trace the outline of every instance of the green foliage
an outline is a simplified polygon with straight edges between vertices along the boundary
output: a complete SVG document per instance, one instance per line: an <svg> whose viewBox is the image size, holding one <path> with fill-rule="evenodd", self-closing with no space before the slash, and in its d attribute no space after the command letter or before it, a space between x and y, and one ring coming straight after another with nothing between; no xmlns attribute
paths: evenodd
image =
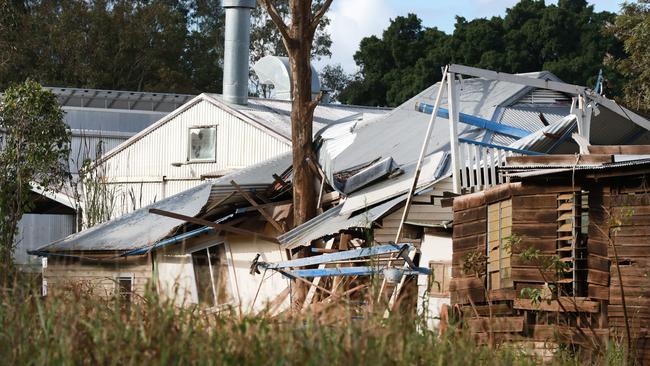
<svg viewBox="0 0 650 366"><path fill-rule="evenodd" d="M608 57L607 63L625 76L625 84L623 88L623 101L632 108L648 112L650 111L650 50L648 46L650 42L650 0L640 0L636 2L626 2L622 4L621 14L617 16L615 22L607 27L607 35L613 35L624 44L625 55L612 55Z"/></svg>
<svg viewBox="0 0 650 366"><path fill-rule="evenodd" d="M7 62L0 64L0 87L30 77L44 84L96 88L159 91L192 92L220 87L219 77L218 58L209 59L218 52L217 45L221 43L222 13L219 0L197 1L159 1L104 0L90 1L62 0L54 1L35 0L10 2L9 9L15 21L11 30L0 34L1 43L5 43L10 47L0 49L0 60L7 53Z"/></svg>
<svg viewBox="0 0 650 366"><path fill-rule="evenodd" d="M558 276L570 269L571 263L562 261L559 255L545 255L538 249L534 247L529 247L520 253L522 260L536 266L540 270L544 272L551 272Z"/></svg>
<svg viewBox="0 0 650 366"><path fill-rule="evenodd" d="M375 36L364 38L354 58L361 70L358 76L342 94L342 101L355 104L396 106L441 79L441 66L450 63L456 63L513 73L549 70L567 82L583 85L594 85L599 69L603 68L608 81L606 90L608 94L617 93L615 80L619 77L616 71L603 66L605 54L622 56L621 44L613 35L603 35L602 30L606 24L614 21L615 14L607 12L597 12L584 0L566 0L547 5L543 0L522 0L507 11L505 16L467 21L464 17L457 17L453 35L448 35L434 28L423 27L419 18L413 14L394 18L380 38Z"/></svg>
<svg viewBox="0 0 650 366"><path fill-rule="evenodd" d="M440 338L435 332L417 328L414 319L406 317L392 317L386 320L380 315L365 314L361 317L333 322L307 317L291 318L239 317L235 314L207 314L194 307L180 309L150 292L127 307L114 299L99 299L85 286L72 287L65 295L42 297L22 284L9 292L0 293L0 357L5 363L21 365L64 364L139 365L143 364L258 365L466 365L534 365L536 361L521 350L503 345L495 349L478 345L459 329L452 329ZM562 359L559 354L557 359L549 361L548 365L577 364L575 359ZM348 311L342 305L341 312Z"/></svg>
<svg viewBox="0 0 650 366"><path fill-rule="evenodd" d="M480 277L485 275L487 270L487 258L486 254L481 251L477 249L469 252L464 256L463 261L463 273L475 275L476 277Z"/></svg>
<svg viewBox="0 0 650 366"><path fill-rule="evenodd" d="M12 265L12 256L17 225L23 214L33 208L34 198L31 192L32 184L44 190L56 190L69 176L67 166L70 136L67 127L63 121L63 113L54 95L41 87L38 83L29 80L22 84L5 89L4 98L0 107L0 130L3 134L3 141L0 153L0 272L6 274Z"/></svg>
<svg viewBox="0 0 650 366"><path fill-rule="evenodd" d="M320 73L321 83L321 88L330 90L330 96L333 101L338 101L341 93L349 84L351 81L351 77L344 70L340 64L334 65L327 65L322 69Z"/></svg>

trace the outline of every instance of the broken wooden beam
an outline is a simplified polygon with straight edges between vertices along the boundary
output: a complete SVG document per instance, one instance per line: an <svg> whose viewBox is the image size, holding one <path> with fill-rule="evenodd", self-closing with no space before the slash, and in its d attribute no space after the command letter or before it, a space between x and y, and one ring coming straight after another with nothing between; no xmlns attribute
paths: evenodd
<svg viewBox="0 0 650 366"><path fill-rule="evenodd" d="M249 193L245 191L233 180L231 180L230 183L253 207L257 209L260 213L278 232L283 233L285 232L285 228L279 223L272 218L271 215L262 208L259 208L260 204L257 203Z"/></svg>
<svg viewBox="0 0 650 366"><path fill-rule="evenodd" d="M218 224L207 220L184 215L176 213L153 208L149 208L150 213L168 217L204 226L211 227L215 229L241 235L249 235L275 243L279 243L278 239L274 237L239 228L230 225L222 224Z"/></svg>

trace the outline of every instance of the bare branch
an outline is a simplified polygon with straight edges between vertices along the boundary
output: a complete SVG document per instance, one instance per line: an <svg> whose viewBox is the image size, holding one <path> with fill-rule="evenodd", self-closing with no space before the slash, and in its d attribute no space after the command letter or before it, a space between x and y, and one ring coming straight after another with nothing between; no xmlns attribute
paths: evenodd
<svg viewBox="0 0 650 366"><path fill-rule="evenodd" d="M313 112L323 98L324 94L322 91L320 91L317 97L310 102L308 106L310 113Z"/></svg>
<svg viewBox="0 0 650 366"><path fill-rule="evenodd" d="M282 35L285 46L288 51L289 42L292 38L290 36L288 31L288 27L278 12L276 8L272 3L271 0L257 0L261 7L265 9L271 18L273 22L278 28Z"/></svg>
<svg viewBox="0 0 650 366"><path fill-rule="evenodd" d="M324 4L317 10L312 19L310 26L312 33L316 33L315 32L322 18L326 12L327 12L333 1L334 0L325 0Z"/></svg>

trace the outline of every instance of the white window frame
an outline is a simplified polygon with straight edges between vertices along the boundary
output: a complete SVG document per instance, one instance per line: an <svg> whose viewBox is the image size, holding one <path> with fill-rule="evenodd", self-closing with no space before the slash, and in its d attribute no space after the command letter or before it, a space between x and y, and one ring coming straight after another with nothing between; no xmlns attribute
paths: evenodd
<svg viewBox="0 0 650 366"><path fill-rule="evenodd" d="M194 293L196 297L196 303L198 303L198 289L192 256L194 253L202 251L215 246L222 245L224 246L224 250L226 257L226 261L228 268L228 289L230 293L230 301L221 304L217 304L216 297L214 301L215 305L213 308L218 308L226 306L236 306L238 296L235 292L235 273L233 263L231 256L230 247L226 241L218 241L220 242L205 243L195 247L188 251L190 262L192 265L192 273ZM211 284L213 292L213 296L216 296L212 273L212 268L211 271ZM212 266L210 262L210 269Z"/></svg>
<svg viewBox="0 0 650 366"><path fill-rule="evenodd" d="M129 290L130 294L134 294L134 282L135 278L134 273L118 273L114 275L115 287L115 294L119 296L120 294L120 280L123 279L127 279L129 280L131 285Z"/></svg>
<svg viewBox="0 0 650 366"><path fill-rule="evenodd" d="M194 163L212 163L216 162L217 149L218 125L195 125L187 128L186 142L187 146L186 153L186 162L191 164ZM192 158L192 154L191 129L214 129L214 136L215 140L214 143L214 156L209 158L203 159L198 159Z"/></svg>

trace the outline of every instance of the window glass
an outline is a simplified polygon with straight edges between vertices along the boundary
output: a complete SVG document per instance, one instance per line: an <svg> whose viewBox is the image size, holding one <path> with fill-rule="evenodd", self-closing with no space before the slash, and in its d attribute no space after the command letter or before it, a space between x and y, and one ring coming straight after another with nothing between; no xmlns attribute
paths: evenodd
<svg viewBox="0 0 650 366"><path fill-rule="evenodd" d="M200 250L192 254L199 303L205 304L209 306L213 306L227 303L232 300L229 284L229 274L224 245L217 245L212 247Z"/></svg>
<svg viewBox="0 0 650 366"><path fill-rule="evenodd" d="M122 300L126 303L130 303L131 299L132 287L133 281L131 277L116 277L116 290L117 294L120 298Z"/></svg>
<svg viewBox="0 0 650 366"><path fill-rule="evenodd" d="M511 276L511 248L510 248L512 237L512 202L510 199L488 205L487 240L487 261L488 289L493 290L513 287L513 282Z"/></svg>
<svg viewBox="0 0 650 366"><path fill-rule="evenodd" d="M431 262L430 267L432 274L430 280L430 295L447 296L449 295L449 284L451 280L451 263Z"/></svg>
<svg viewBox="0 0 650 366"><path fill-rule="evenodd" d="M189 133L189 143L190 147L189 152L189 161L200 160L214 160L216 156L216 127L202 127L200 128L190 128Z"/></svg>

